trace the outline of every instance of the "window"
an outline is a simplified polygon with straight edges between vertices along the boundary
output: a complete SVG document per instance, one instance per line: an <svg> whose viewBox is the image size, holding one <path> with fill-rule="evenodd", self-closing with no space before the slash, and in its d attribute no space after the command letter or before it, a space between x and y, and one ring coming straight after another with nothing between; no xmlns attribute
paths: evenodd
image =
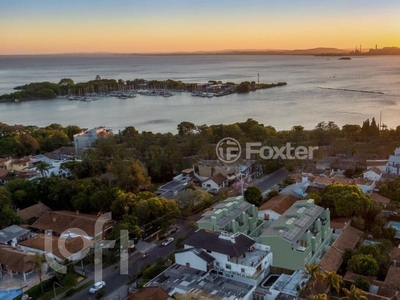
<svg viewBox="0 0 400 300"><path fill-rule="evenodd" d="M219 266L219 262L214 263L217 265L215 266Z"/></svg>
<svg viewBox="0 0 400 300"><path fill-rule="evenodd" d="M230 264L226 264L226 269L230 269L229 270L231 269L231 265Z"/></svg>
<svg viewBox="0 0 400 300"><path fill-rule="evenodd" d="M241 268L241 272L244 273L245 273L245 269L243 268Z"/></svg>

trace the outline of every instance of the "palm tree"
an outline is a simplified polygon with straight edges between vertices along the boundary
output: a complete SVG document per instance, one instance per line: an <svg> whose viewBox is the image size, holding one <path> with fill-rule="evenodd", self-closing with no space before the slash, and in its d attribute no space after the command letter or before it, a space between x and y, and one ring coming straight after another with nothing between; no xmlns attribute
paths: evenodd
<svg viewBox="0 0 400 300"><path fill-rule="evenodd" d="M322 273L319 265L315 265L315 264L310 265L306 264L305 267L307 271L310 276L310 280L309 282L311 285L312 289L314 289L314 286L317 280L318 279L323 280L324 278L324 274Z"/></svg>
<svg viewBox="0 0 400 300"><path fill-rule="evenodd" d="M342 300L367 300L366 294L363 290L359 289L354 285L351 285L351 287L349 291L347 288L343 288L342 290L346 295L346 297L343 297L339 299Z"/></svg>
<svg viewBox="0 0 400 300"><path fill-rule="evenodd" d="M36 171L38 171L41 175L41 177L45 177L46 175L46 173L49 169L49 165L47 163L40 161L42 162L37 163L36 166Z"/></svg>
<svg viewBox="0 0 400 300"><path fill-rule="evenodd" d="M325 294L318 294L313 296L309 296L308 295L307 300L328 300L328 296Z"/></svg>
<svg viewBox="0 0 400 300"><path fill-rule="evenodd" d="M44 293L43 289L42 280L42 273L43 275L42 269L42 265L45 261L45 260L44 256L38 253L36 253L34 259L33 264L35 269L38 273L42 293Z"/></svg>
<svg viewBox="0 0 400 300"><path fill-rule="evenodd" d="M334 272L325 271L324 278L328 283L329 287L329 291L331 291L332 287L337 293L339 293L342 282L343 284L342 276L339 275Z"/></svg>
<svg viewBox="0 0 400 300"><path fill-rule="evenodd" d="M184 188L184 191L191 190L193 191L196 190L196 187L193 182L188 183Z"/></svg>

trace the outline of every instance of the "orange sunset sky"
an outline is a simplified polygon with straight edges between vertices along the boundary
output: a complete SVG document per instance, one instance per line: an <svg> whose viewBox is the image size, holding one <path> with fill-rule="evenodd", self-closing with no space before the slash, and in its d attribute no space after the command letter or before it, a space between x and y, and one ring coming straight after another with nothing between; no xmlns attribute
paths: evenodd
<svg viewBox="0 0 400 300"><path fill-rule="evenodd" d="M0 35L1 41L0 54L36 54L59 53L94 52L142 53L151 52L204 51L232 49L304 49L318 47L332 47L344 49L352 49L361 44L364 49L389 46L400 46L400 1L373 1L365 0L343 1L322 1L300 0L274 1L262 0L236 1L194 1L190 0L152 1L140 1L118 0L113 2L100 0L74 1L44 0L0 1Z"/></svg>

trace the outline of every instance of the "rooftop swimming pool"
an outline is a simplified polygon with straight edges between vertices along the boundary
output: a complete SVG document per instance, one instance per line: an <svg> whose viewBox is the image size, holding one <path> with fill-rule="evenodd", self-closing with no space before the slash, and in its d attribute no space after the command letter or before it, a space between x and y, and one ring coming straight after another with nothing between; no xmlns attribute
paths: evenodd
<svg viewBox="0 0 400 300"><path fill-rule="evenodd" d="M14 298L22 293L21 289L12 289L8 290L0 290L0 300L10 300L14 299Z"/></svg>

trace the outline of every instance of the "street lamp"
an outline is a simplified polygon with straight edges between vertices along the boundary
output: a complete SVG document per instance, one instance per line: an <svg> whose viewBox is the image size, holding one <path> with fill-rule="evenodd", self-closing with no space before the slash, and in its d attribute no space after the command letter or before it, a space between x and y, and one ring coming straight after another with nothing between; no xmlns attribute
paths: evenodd
<svg viewBox="0 0 400 300"><path fill-rule="evenodd" d="M55 284L62 288L64 287L56 282L53 282L53 288L54 294L54 298L56 298L56 291Z"/></svg>

